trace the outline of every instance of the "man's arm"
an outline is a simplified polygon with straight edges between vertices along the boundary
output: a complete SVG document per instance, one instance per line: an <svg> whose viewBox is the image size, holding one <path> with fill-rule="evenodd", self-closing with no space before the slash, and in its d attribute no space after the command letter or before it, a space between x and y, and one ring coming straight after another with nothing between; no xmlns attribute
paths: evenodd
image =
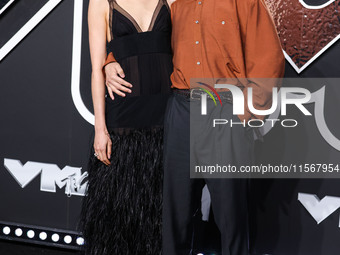
<svg viewBox="0 0 340 255"><path fill-rule="evenodd" d="M106 59L104 64L103 67L104 68L106 68L104 67L110 63L115 62L116 62L116 59L114 57L112 52L110 52Z"/></svg>
<svg viewBox="0 0 340 255"><path fill-rule="evenodd" d="M103 67L105 74L105 83L107 87L108 92L112 100L114 100L114 93L120 96L125 97L125 93L123 92L130 93L131 93L132 84L124 80L125 76L123 69L121 67L114 57L112 52L110 52L107 57L103 66Z"/></svg>
<svg viewBox="0 0 340 255"><path fill-rule="evenodd" d="M251 113L248 108L247 101L248 95L247 88L252 86L253 92L253 104L254 108L259 110L270 109L272 102L272 88L280 86L280 80L284 75L285 60L282 49L272 17L271 17L263 0L251 0L248 10L246 25L245 37L243 43L245 59L246 73L246 78L248 78L249 82L244 90L245 102L245 107L246 111L244 116L238 116L242 119L248 120L252 118L264 119L266 116L257 116ZM255 79L257 78L272 78L270 79Z"/></svg>

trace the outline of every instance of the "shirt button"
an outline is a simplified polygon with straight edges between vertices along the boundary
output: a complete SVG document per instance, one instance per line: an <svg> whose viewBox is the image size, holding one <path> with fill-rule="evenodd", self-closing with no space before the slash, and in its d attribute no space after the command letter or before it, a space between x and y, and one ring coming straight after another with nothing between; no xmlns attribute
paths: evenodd
<svg viewBox="0 0 340 255"><path fill-rule="evenodd" d="M198 65L202 64L198 61L197 64Z"/></svg>
<svg viewBox="0 0 340 255"><path fill-rule="evenodd" d="M225 23L225 21L220 22L222 23L223 26Z"/></svg>
<svg viewBox="0 0 340 255"><path fill-rule="evenodd" d="M197 20L194 22L197 24L200 22Z"/></svg>
<svg viewBox="0 0 340 255"><path fill-rule="evenodd" d="M199 41L194 42L197 44L199 44Z"/></svg>

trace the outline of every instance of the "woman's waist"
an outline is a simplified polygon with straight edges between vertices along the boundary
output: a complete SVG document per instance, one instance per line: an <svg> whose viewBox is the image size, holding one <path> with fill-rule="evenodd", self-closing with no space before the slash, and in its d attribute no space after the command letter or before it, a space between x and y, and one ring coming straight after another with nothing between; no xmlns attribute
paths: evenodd
<svg viewBox="0 0 340 255"><path fill-rule="evenodd" d="M134 87L131 89L131 93L125 93L125 96L123 97L119 95L114 93L114 100L112 100L107 90L106 91L105 97L106 101L106 104L116 104L114 105L121 104L129 105L135 104L139 104L143 105L144 104L151 105L156 104L163 101L163 100L167 100L167 99L172 93L170 86L163 86L165 87L157 88L142 88Z"/></svg>
<svg viewBox="0 0 340 255"><path fill-rule="evenodd" d="M149 32L137 33L116 38L110 41L107 45L107 53L112 52L114 56L117 61L133 56L139 56L141 55L159 53L172 54L171 43L171 33L167 32L159 31L153 31Z"/></svg>
<svg viewBox="0 0 340 255"><path fill-rule="evenodd" d="M165 91L169 92L171 88L171 83L170 76L173 71L172 58L171 56L165 56L161 52L156 54L149 54L141 56L129 57L125 59L118 61L124 73L124 80L132 85L131 92L132 90L132 95L153 95L158 94Z"/></svg>

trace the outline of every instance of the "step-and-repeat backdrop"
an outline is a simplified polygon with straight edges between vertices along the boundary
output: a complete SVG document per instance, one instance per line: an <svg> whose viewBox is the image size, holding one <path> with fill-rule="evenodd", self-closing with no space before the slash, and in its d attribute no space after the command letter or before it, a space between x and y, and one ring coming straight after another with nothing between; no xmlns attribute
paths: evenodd
<svg viewBox="0 0 340 255"><path fill-rule="evenodd" d="M93 120L90 89L91 69L89 55L87 23L88 0L0 0L0 105L1 109L0 156L0 238L40 243L76 249L83 243L77 232L77 225L82 197L86 187L86 165L93 133ZM256 179L251 181L250 194L252 199L250 211L251 223L251 247L254 254L310 255L339 254L340 222L340 179ZM265 0L276 24L286 59L286 77L299 78L335 78L340 76L340 0ZM340 85L335 81L309 87L313 100L307 107L313 114L307 118L295 109L289 112L300 124L295 128L288 129L276 124L264 137L264 142L256 142L257 162L296 163L310 169L310 164L340 164Z"/></svg>

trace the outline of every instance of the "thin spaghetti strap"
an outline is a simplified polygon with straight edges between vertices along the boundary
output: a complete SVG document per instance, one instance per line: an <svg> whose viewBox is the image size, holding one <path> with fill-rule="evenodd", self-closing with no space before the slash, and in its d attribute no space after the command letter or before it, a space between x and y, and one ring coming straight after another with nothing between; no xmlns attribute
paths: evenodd
<svg viewBox="0 0 340 255"><path fill-rule="evenodd" d="M157 5L154 11L149 27L147 31L152 31L153 28L156 20L160 11L164 4L164 0L159 0Z"/></svg>
<svg viewBox="0 0 340 255"><path fill-rule="evenodd" d="M109 6L109 21L110 37L111 37L110 40L114 39L113 38L112 25L112 19L114 4L115 0L108 0Z"/></svg>

